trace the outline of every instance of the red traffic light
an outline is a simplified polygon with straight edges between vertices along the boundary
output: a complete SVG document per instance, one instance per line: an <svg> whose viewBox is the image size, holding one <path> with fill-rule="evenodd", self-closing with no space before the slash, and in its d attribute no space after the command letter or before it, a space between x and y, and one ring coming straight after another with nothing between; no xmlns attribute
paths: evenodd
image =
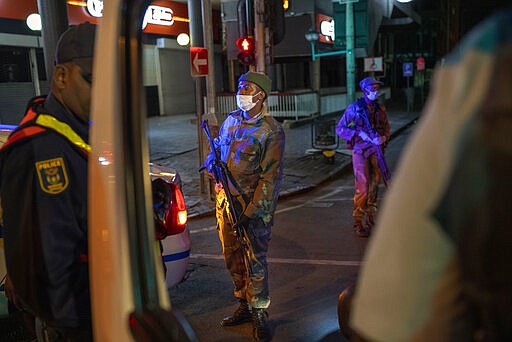
<svg viewBox="0 0 512 342"><path fill-rule="evenodd" d="M253 38L252 38L245 36L246 37L241 37L237 39L236 44L240 52L238 54L238 59L240 63L247 65L253 64L255 60L254 52L255 48L255 44Z"/></svg>
<svg viewBox="0 0 512 342"><path fill-rule="evenodd" d="M242 37L237 39L236 44L240 52L249 53L255 52L254 51L254 41L252 38L246 37Z"/></svg>

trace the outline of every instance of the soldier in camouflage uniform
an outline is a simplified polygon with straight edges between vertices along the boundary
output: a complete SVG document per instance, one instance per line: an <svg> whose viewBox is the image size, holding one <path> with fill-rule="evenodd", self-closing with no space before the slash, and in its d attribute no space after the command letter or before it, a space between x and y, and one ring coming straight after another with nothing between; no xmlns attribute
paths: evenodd
<svg viewBox="0 0 512 342"><path fill-rule="evenodd" d="M368 237L371 229L374 224L374 219L377 209L378 187L382 177L377 158L376 149L383 149L390 137L390 127L385 108L377 102L379 88L382 83L368 76L359 83L364 96L349 105L345 111L335 130L339 136L348 141L347 145L352 151L352 160L355 179L354 210L353 210L354 224L353 228L356 235L360 237ZM363 226L363 220L366 215L366 224Z"/></svg>
<svg viewBox="0 0 512 342"><path fill-rule="evenodd" d="M283 129L275 119L264 111L263 104L271 88L271 80L264 74L249 71L240 77L237 96L238 109L230 113L220 129L219 135L214 141L216 147L220 152L221 158L228 168L229 190L235 199L236 213L242 213L239 219L243 242L237 237L228 212L228 207L224 189L217 187L216 206L217 224L226 265L234 283L234 295L240 301L240 305L233 315L224 318L221 322L221 326L230 326L252 321L255 339L266 341L271 339L267 321L268 315L266 311L270 303L268 283L268 270L266 257L271 236L271 229L282 177L282 166L285 138ZM204 165L210 171L214 157L211 151Z"/></svg>

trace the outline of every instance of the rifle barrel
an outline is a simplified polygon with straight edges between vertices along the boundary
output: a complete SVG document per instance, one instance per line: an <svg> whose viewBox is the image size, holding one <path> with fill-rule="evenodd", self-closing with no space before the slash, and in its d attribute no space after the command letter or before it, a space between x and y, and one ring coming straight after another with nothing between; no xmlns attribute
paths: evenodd
<svg viewBox="0 0 512 342"><path fill-rule="evenodd" d="M229 188L229 183L227 175L227 167L223 161L222 161L220 156L216 149L212 138L207 120L204 120L201 125L201 127L205 133L209 141L211 150L215 157L214 166L215 171L214 174L216 183L221 185L226 195L226 199L228 203L229 209L228 211L231 217L232 224L236 231L237 236L241 237L240 232L238 228L238 221L240 217L235 206L235 200L232 195Z"/></svg>

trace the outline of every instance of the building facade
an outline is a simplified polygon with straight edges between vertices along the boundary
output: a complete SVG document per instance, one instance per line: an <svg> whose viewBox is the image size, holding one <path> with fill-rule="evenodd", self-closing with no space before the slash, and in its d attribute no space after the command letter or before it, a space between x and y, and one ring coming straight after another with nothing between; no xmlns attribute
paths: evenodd
<svg viewBox="0 0 512 342"><path fill-rule="evenodd" d="M155 1L149 6L144 19L143 73L148 105L148 115L172 115L188 113L194 113L196 109L195 98L195 84L190 71L190 54L188 45L180 46L177 42L177 36L181 33L190 34L187 4L165 0ZM46 75L43 52L44 46L40 30L29 28L27 18L38 13L37 0L17 0L17 5L13 6L11 0L0 0L0 123L9 124L18 124L23 114L27 102L31 97L49 93L48 75ZM70 25L86 21L98 24L102 19L103 0L88 0L86 1L67 1L67 18ZM222 68L222 56L220 46L220 12L213 10L213 36L216 46L215 67ZM222 75L218 72L219 78L219 91L222 84Z"/></svg>

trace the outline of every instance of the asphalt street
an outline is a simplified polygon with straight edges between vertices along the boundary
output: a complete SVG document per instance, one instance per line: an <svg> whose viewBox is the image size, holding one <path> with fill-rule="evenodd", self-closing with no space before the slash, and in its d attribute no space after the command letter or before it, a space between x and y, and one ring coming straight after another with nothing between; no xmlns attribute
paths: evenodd
<svg viewBox="0 0 512 342"><path fill-rule="evenodd" d="M314 342L347 341L340 332L337 314L337 299L342 290L356 281L368 239L356 237L352 231L352 209L353 183L350 152L344 149L344 142L338 142L333 164L327 161L315 144L315 136L319 121L285 124L286 144L284 164L284 179L276 214L272 239L269 254L269 267L272 304L269 310L273 341ZM237 304L231 293L231 281L225 268L213 213L213 202L208 195L200 192L198 170L200 163L197 146L198 127L194 115L184 115L177 117L155 117L149 119L149 135L152 161L176 168L181 176L189 214L189 228L191 232L192 250L188 273L184 281L171 289L170 294L173 307L181 311L193 327L200 341L210 342L239 341L251 340L251 324L222 329L219 324L220 319L234 310ZM392 110L388 112L393 137L386 151L389 166L393 169L408 135L420 115L416 112L408 113L402 110ZM340 116L331 116L322 119L336 123ZM379 199L386 195L382 185Z"/></svg>
<svg viewBox="0 0 512 342"><path fill-rule="evenodd" d="M347 341L340 332L337 314L337 300L341 291L356 280L369 239L356 237L352 231L352 198L354 189L352 173L346 172L306 191L283 197L278 204L269 251L269 269L271 304L269 309L270 325L275 342L322 342ZM251 341L251 324L245 324L235 327L221 328L218 321L235 310L237 303L232 294L232 285L221 254L221 247L215 226L215 216L193 217L189 222L192 244L191 260L186 280L171 289L170 294L173 307L181 311L190 323L200 341L206 342ZM392 171L396 168L397 161L410 133L416 125L412 125L394 137L386 150L386 158ZM386 198L386 190L381 184L379 196L379 202Z"/></svg>

